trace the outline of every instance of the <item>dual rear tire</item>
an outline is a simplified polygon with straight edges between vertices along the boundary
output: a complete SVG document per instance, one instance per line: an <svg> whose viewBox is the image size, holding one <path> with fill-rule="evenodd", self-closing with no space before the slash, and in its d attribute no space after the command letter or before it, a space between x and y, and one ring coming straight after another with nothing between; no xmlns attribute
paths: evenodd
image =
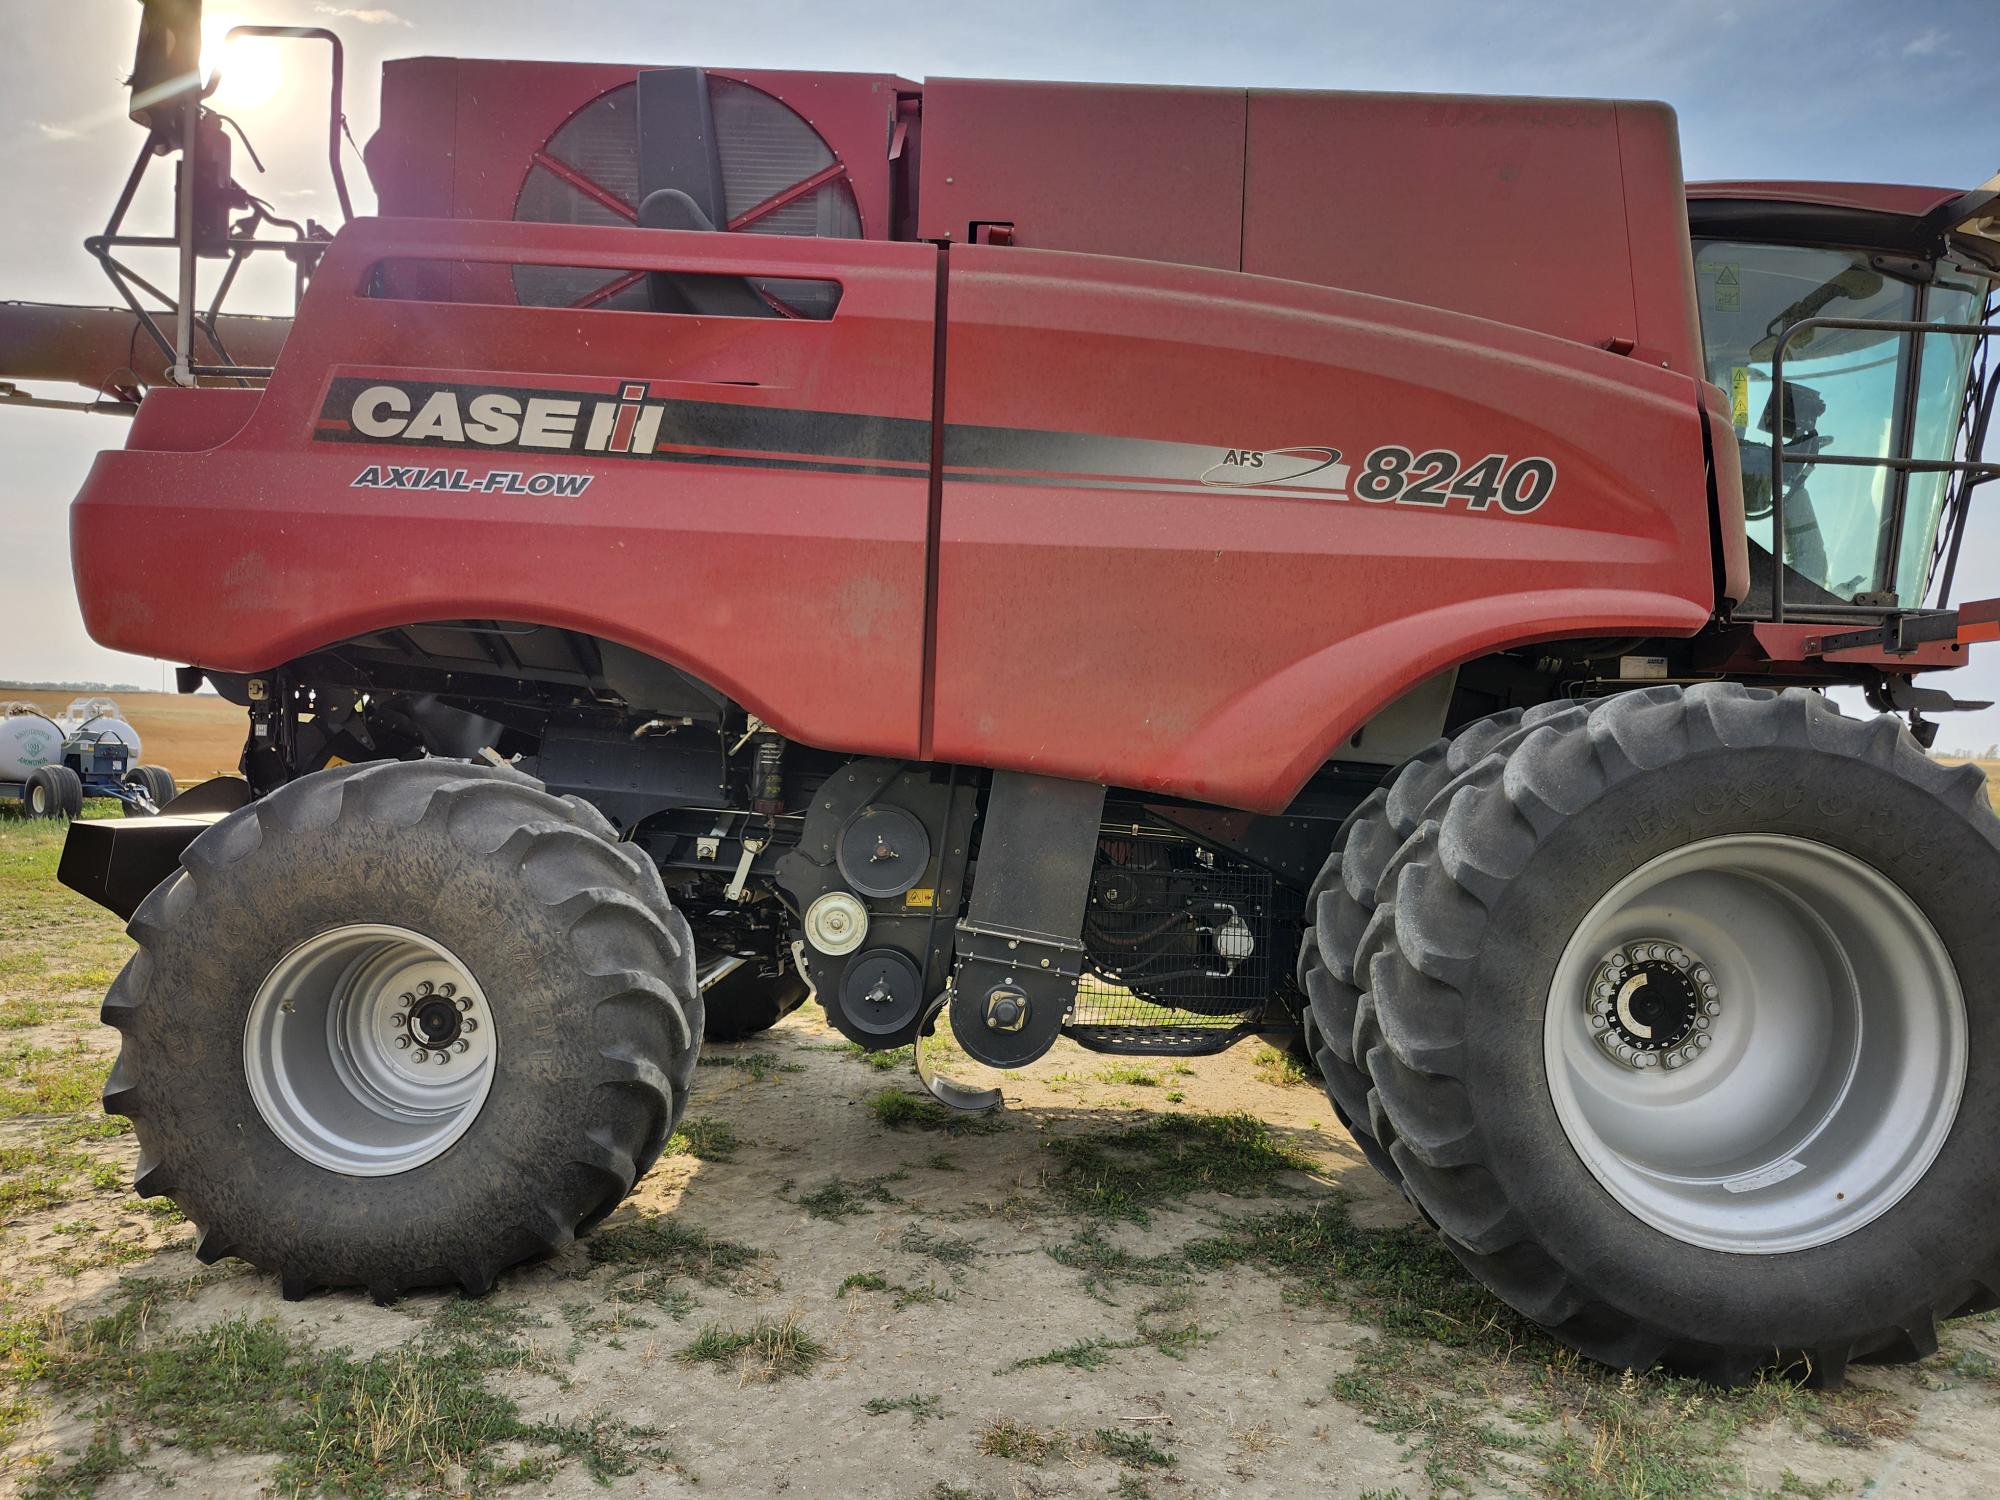
<svg viewBox="0 0 2000 1500"><path fill-rule="evenodd" d="M1526 1317L1589 1356L1625 1369L1666 1365L1730 1383L1773 1365L1828 1382L1856 1358L1912 1358L1934 1349L1938 1320L2000 1301L2000 1199L1992 1192L1991 1159L2000 1138L2000 1022L1988 994L2000 966L1992 893L2000 887L2000 831L1978 771L1937 766L1894 720L1850 721L1815 694L1714 685L1651 690L1481 722L1411 761L1351 819L1315 892L1301 967L1328 1092L1366 1151L1436 1225L1461 1263Z"/></svg>

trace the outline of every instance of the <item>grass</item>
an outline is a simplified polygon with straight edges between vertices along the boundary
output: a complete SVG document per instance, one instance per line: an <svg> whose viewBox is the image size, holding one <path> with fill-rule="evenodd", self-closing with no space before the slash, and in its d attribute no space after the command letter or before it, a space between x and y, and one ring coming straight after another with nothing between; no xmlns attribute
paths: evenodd
<svg viewBox="0 0 2000 1500"><path fill-rule="evenodd" d="M874 1093L866 1101L867 1110L879 1123L892 1130L918 1129L956 1136L994 1133L1002 1128L1001 1122L990 1111L977 1113L954 1109L928 1097L918 1096L896 1088L887 1088Z"/></svg>
<svg viewBox="0 0 2000 1500"><path fill-rule="evenodd" d="M947 1415L943 1408L941 1396L922 1394L912 1394L899 1397L875 1397L864 1403L862 1409L867 1415L878 1416L901 1412L909 1413L912 1426L920 1426L928 1419L943 1420Z"/></svg>
<svg viewBox="0 0 2000 1500"><path fill-rule="evenodd" d="M705 1363L736 1366L741 1383L772 1383L783 1378L808 1374L827 1357L827 1348L812 1336L792 1313L780 1318L761 1317L748 1330L733 1330L711 1325L677 1353L676 1358L687 1364Z"/></svg>
<svg viewBox="0 0 2000 1500"><path fill-rule="evenodd" d="M0 1117L67 1115L98 1108L112 1058L93 1035L59 1047L14 1043L0 1049Z"/></svg>
<svg viewBox="0 0 2000 1500"><path fill-rule="evenodd" d="M905 1229L898 1241L898 1248L904 1252L926 1258L941 1264L956 1275L981 1254L977 1242L948 1235L937 1235L918 1224Z"/></svg>
<svg viewBox="0 0 2000 1500"><path fill-rule="evenodd" d="M806 1070L804 1064L784 1061L775 1053L765 1051L741 1054L718 1051L704 1051L697 1061L700 1066L731 1068L746 1073L755 1081L765 1081L780 1073L800 1073Z"/></svg>
<svg viewBox="0 0 2000 1500"><path fill-rule="evenodd" d="M1129 1468L1140 1469L1173 1467L1177 1461L1173 1454L1159 1447L1144 1435L1107 1428L1097 1428L1093 1434L1093 1445L1097 1453Z"/></svg>
<svg viewBox="0 0 2000 1500"><path fill-rule="evenodd" d="M811 1044L807 1050L827 1051L842 1055L880 1072L912 1069L914 1065L914 1048L908 1045L880 1050L871 1050L852 1042Z"/></svg>
<svg viewBox="0 0 2000 1500"><path fill-rule="evenodd" d="M1888 1394L1862 1384L1811 1392L1778 1375L1733 1392L1678 1377L1611 1372L1557 1345L1470 1280L1431 1231L1414 1225L1380 1229L1357 1226L1337 1199L1253 1216L1181 1247L1186 1264L1197 1273L1251 1263L1283 1276L1294 1299L1330 1304L1379 1331L1357 1348L1354 1369L1335 1380L1332 1392L1377 1428L1406 1442L1435 1491L1495 1482L1494 1462L1507 1454L1539 1460L1542 1492L1561 1500L1597 1500L1626 1495L1694 1497L1732 1490L1742 1476L1726 1449L1744 1431L1781 1420L1825 1441L1859 1447L1906 1430L1913 1417Z"/></svg>
<svg viewBox="0 0 2000 1500"><path fill-rule="evenodd" d="M1313 1160L1279 1142L1265 1123L1246 1113L1203 1115L1176 1113L1148 1120L1114 1132L1052 1140L1047 1147L1055 1164L1044 1174L1043 1188L1061 1207L1080 1216L1148 1224L1152 1207L1205 1191L1245 1196L1274 1193L1281 1173L1314 1170Z"/></svg>
<svg viewBox="0 0 2000 1500"><path fill-rule="evenodd" d="M878 1273L854 1273L843 1279L836 1293L836 1298L845 1298L850 1291L883 1292L891 1294L895 1309L900 1311L910 1306L956 1301L956 1293L949 1288L941 1288L929 1281L920 1287L891 1282Z"/></svg>
<svg viewBox="0 0 2000 1500"><path fill-rule="evenodd" d="M835 1177L811 1193L801 1195L794 1201L812 1217L834 1221L873 1212L871 1205L901 1203L900 1199L887 1185L908 1176L905 1172L898 1171L853 1183Z"/></svg>
<svg viewBox="0 0 2000 1500"><path fill-rule="evenodd" d="M1274 1087L1304 1087L1316 1089L1321 1086L1320 1080L1303 1060L1290 1051L1260 1043L1252 1057L1252 1071L1259 1080Z"/></svg>
<svg viewBox="0 0 2000 1500"><path fill-rule="evenodd" d="M57 1456L23 1487L29 1500L92 1493L106 1478L137 1467L151 1447L162 1444L204 1457L226 1452L276 1457L269 1487L280 1493L374 1495L410 1490L481 1489L548 1478L573 1461L601 1482L673 1460L653 1431L602 1414L560 1421L530 1421L513 1400L490 1387L489 1376L526 1367L533 1357L502 1319L440 1315L413 1343L362 1358L282 1329L273 1321L235 1317L182 1332L169 1326L168 1303L192 1289L156 1281L127 1282L116 1309L75 1323L48 1314L29 1330L15 1329L7 1349L10 1363L25 1364L58 1399L90 1406L91 1435L83 1447Z"/></svg>
<svg viewBox="0 0 2000 1500"><path fill-rule="evenodd" d="M1081 1273L1085 1290L1100 1301L1116 1304L1111 1291L1122 1284L1158 1288L1178 1285L1188 1281L1190 1272L1185 1255L1174 1251L1139 1257L1112 1244L1098 1225L1088 1225L1067 1243L1048 1247L1047 1253L1060 1264Z"/></svg>
<svg viewBox="0 0 2000 1500"><path fill-rule="evenodd" d="M1067 1456L1071 1446L1068 1438L1059 1431L1045 1431L1015 1419L1002 1417L987 1421L976 1441L978 1451L987 1456L1039 1467L1051 1459Z"/></svg>
<svg viewBox="0 0 2000 1500"><path fill-rule="evenodd" d="M665 1150L666 1155L685 1155L712 1162L727 1162L733 1159L734 1151L740 1143L733 1128L727 1121L709 1118L685 1118L670 1137Z"/></svg>
<svg viewBox="0 0 2000 1500"><path fill-rule="evenodd" d="M918 1225L910 1225L896 1243L901 1251L928 1259L944 1267L954 1281L962 1280L963 1270L980 1252L974 1242L950 1236L939 1236ZM835 1298L844 1298L851 1292L874 1292L891 1294L897 1311L909 1306L956 1300L956 1291L928 1282L920 1286L892 1282L878 1271L849 1273L839 1284Z"/></svg>
<svg viewBox="0 0 2000 1500"><path fill-rule="evenodd" d="M988 1420L975 1440L978 1451L986 1456L1039 1467L1051 1462L1094 1456L1107 1459L1128 1470L1169 1469L1177 1463L1176 1457L1144 1436L1112 1428L1098 1428L1080 1441L1064 1429L1044 1430L1009 1416ZM1114 1493L1134 1493L1121 1485ZM1047 1493L1037 1487L1032 1493Z"/></svg>
<svg viewBox="0 0 2000 1500"><path fill-rule="evenodd" d="M1120 1062L1109 1065L1099 1070L1097 1075L1103 1082L1114 1085L1140 1087L1157 1087L1161 1082L1161 1076L1152 1068L1136 1064Z"/></svg>
<svg viewBox="0 0 2000 1500"><path fill-rule="evenodd" d="M1095 1370L1109 1363L1113 1352L1139 1347L1137 1340L1117 1341L1097 1336L1016 1361L1008 1369L1017 1371L1035 1368L1060 1367L1084 1371Z"/></svg>
<svg viewBox="0 0 2000 1500"><path fill-rule="evenodd" d="M587 1278L597 1267L611 1268L600 1293L615 1305L649 1304L679 1322L694 1308L689 1282L712 1286L740 1286L764 1253L755 1248L715 1237L702 1228L662 1215L644 1215L600 1229L585 1241L591 1266L573 1275ZM630 1321L615 1313L610 1319L570 1318L577 1333L614 1334Z"/></svg>

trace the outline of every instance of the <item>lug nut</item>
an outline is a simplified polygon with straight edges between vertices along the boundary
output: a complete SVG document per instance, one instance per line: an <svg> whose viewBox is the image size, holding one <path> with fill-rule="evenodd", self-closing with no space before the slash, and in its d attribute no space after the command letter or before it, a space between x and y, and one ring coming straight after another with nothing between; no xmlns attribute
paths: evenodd
<svg viewBox="0 0 2000 1500"><path fill-rule="evenodd" d="M413 1054L413 1060L420 1064L427 1062L430 1058L430 1053L426 1050L422 1048L418 1048Z"/></svg>
<svg viewBox="0 0 2000 1500"><path fill-rule="evenodd" d="M411 1038L407 1035L398 1035L395 1039L396 1045L400 1048L407 1049L412 1045Z"/></svg>

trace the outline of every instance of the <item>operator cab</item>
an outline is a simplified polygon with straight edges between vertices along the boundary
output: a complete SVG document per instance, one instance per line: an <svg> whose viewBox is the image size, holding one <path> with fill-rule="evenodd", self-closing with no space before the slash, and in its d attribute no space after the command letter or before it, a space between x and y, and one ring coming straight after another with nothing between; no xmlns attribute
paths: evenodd
<svg viewBox="0 0 2000 1500"><path fill-rule="evenodd" d="M1751 591L1741 613L1750 618L1823 617L1943 603L1974 475L1934 466L1977 455L1995 397L1990 340L1976 333L1917 333L1905 325L1970 326L1994 321L2000 242L1991 237L1995 184L1973 192L1864 185L1727 183L1690 186L1689 213L1707 378L1726 393L1740 453L1751 556ZM1773 557L1782 536L1782 597L1774 600ZM1774 500L1773 443L1782 443L1782 479ZM1774 379L1782 345L1782 396ZM1786 330L1810 318L1831 324Z"/></svg>

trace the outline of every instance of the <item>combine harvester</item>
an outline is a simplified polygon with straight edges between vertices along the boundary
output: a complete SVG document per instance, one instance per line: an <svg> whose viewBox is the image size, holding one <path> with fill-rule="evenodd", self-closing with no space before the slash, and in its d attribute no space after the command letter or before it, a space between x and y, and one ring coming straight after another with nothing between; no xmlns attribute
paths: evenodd
<svg viewBox="0 0 2000 1500"><path fill-rule="evenodd" d="M1192 1055L1265 1034L1309 1052L1358 1144L1495 1295L1594 1359L1741 1381L1766 1365L1833 1382L1853 1359L1922 1356L1941 1318L2000 1305L2000 831L1980 775L1929 758L1941 673L2000 632L2000 604L1950 602L1994 397L2000 188L1681 182L1674 115L1652 103L1161 88L436 58L390 62L367 160L378 216L285 228L232 180L231 140L195 87L196 5L149 0L133 88L145 145L95 254L125 310L5 309L0 376L76 380L133 422L73 504L74 571L88 628L106 647L173 660L246 711L242 776L188 792L161 819L75 826L62 877L129 916L140 951L105 1001L124 1044L105 1103L136 1122L141 1194L168 1194L200 1228L200 1253L270 1268L288 1293L455 1284L473 1293L601 1220L655 1160L683 1106L702 1033L746 1036L814 992L834 1027L868 1049L912 1044L940 1019L980 1064L1020 1067L1064 1036L1104 1052ZM238 266L283 255L303 292L291 321L221 313ZM128 232L133 185L159 156L179 157L174 233ZM279 33L335 45L328 153L344 216L338 42L318 30ZM162 311L129 262L173 248L180 280ZM1858 687L1882 716L1845 718L1822 690ZM926 1078L954 1106L999 1097Z"/></svg>

